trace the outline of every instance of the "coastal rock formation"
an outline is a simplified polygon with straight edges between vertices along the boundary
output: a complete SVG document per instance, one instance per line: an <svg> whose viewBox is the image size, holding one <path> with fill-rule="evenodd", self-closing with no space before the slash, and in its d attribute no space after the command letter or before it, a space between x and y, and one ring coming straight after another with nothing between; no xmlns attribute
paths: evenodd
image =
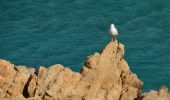
<svg viewBox="0 0 170 100"><path fill-rule="evenodd" d="M141 100L170 100L170 93L168 92L168 88L165 86L161 86L159 90L158 91L154 90L149 91L151 92L145 93L143 95L143 99Z"/></svg>
<svg viewBox="0 0 170 100"><path fill-rule="evenodd" d="M167 88L163 87L158 91L150 91L152 92L142 94L141 91L143 84L137 77L138 76L131 71L127 63L123 58L125 52L124 50L124 46L116 41L112 41L106 45L102 52L89 56L86 60L85 63L80 72L74 72L70 69L58 64L46 68L42 66L37 70L28 67L22 66L16 66L5 60L0 60L0 100L27 100L25 99L32 100L143 100L170 100L170 95Z"/></svg>

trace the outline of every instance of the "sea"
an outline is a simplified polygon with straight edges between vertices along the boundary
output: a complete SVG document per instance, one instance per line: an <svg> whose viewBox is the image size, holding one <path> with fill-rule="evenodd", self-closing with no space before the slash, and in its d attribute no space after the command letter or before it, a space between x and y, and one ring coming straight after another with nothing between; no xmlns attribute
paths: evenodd
<svg viewBox="0 0 170 100"><path fill-rule="evenodd" d="M144 82L144 86L141 90L146 92L152 89L158 89L161 85L165 85L170 88L170 0L0 0L0 58L8 60L16 65L24 65L33 67L37 69L41 66L49 67L54 64L61 64L72 69L73 70L78 72L82 67L87 56L94 54L96 52L100 52L106 44L110 42L112 37L108 34L108 30L111 23L114 23L119 32L118 41L125 45L125 58L129 65L131 70Z"/></svg>

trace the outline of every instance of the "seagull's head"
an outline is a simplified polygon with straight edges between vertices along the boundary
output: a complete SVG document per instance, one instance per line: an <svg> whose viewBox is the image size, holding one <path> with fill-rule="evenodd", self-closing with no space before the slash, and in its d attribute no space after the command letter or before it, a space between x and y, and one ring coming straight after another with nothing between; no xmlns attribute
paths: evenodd
<svg viewBox="0 0 170 100"><path fill-rule="evenodd" d="M112 23L110 27L111 27L111 28L116 26L113 24Z"/></svg>

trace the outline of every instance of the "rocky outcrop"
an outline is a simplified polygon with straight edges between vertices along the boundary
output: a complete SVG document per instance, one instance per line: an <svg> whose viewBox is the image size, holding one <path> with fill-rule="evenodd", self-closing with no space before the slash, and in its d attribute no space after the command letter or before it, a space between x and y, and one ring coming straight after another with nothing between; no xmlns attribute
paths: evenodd
<svg viewBox="0 0 170 100"><path fill-rule="evenodd" d="M36 71L32 68L30 68L23 66L15 66L9 62L4 60L0 60L0 100L27 100L25 99L32 100L68 100L141 100L139 99L148 100L169 100L170 98L167 88L163 88L157 92L158 91L150 91L152 92L142 94L141 91L143 84L137 77L137 75L130 71L129 67L127 63L123 58L124 54L124 46L116 41L112 41L106 45L102 52L89 56L86 61L80 72L74 72L70 69L58 64L46 68L42 66Z"/></svg>
<svg viewBox="0 0 170 100"><path fill-rule="evenodd" d="M144 92L143 96L142 100L170 100L170 93L168 92L168 88L165 86L161 86L159 90L158 91L154 90L149 91L151 92L145 93Z"/></svg>

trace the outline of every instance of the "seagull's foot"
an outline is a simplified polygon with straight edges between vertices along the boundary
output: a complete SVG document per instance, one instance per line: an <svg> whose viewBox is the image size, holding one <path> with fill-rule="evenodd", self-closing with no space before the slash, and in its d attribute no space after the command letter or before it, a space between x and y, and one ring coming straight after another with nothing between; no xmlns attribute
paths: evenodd
<svg viewBox="0 0 170 100"><path fill-rule="evenodd" d="M115 41L117 41L112 39L113 44Z"/></svg>

